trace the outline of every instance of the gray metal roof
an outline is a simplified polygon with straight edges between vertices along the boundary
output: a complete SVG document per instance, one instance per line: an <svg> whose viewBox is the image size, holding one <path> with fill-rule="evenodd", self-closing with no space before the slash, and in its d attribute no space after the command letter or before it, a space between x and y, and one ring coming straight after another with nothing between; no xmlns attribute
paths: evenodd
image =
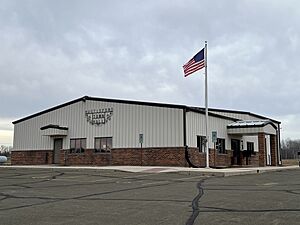
<svg viewBox="0 0 300 225"><path fill-rule="evenodd" d="M227 125L227 128L238 128L255 127L263 127L269 124L273 125L273 123L269 120L245 120L241 121L237 121L233 123Z"/></svg>

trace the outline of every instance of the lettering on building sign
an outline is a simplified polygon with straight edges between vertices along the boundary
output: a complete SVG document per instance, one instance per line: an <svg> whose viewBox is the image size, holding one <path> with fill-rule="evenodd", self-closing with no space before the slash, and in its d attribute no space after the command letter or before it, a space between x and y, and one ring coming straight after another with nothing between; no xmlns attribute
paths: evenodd
<svg viewBox="0 0 300 225"><path fill-rule="evenodd" d="M85 111L85 115L87 119L87 121L93 125L97 125L100 126L105 124L109 121L110 121L113 114L113 108L105 108L103 109L97 109L87 110Z"/></svg>

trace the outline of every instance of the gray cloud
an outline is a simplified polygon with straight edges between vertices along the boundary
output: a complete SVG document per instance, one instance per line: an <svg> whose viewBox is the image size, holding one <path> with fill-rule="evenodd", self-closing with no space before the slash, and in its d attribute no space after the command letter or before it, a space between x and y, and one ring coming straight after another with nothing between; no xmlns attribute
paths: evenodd
<svg viewBox="0 0 300 225"><path fill-rule="evenodd" d="M299 95L299 81L297 73L299 69L299 25L300 13L298 1L229 1L168 1L91 1L87 3L80 1L60 1L56 0L46 1L10 1L3 1L0 7L0 89L1 103L0 118L18 118L66 101L85 95L197 105L204 105L204 78L201 72L184 79L181 66L203 46L205 40L209 41L208 57L209 83L209 103L211 107L247 110L286 121L299 115L300 104L297 100ZM288 136L297 137L299 133L293 128L285 131Z"/></svg>

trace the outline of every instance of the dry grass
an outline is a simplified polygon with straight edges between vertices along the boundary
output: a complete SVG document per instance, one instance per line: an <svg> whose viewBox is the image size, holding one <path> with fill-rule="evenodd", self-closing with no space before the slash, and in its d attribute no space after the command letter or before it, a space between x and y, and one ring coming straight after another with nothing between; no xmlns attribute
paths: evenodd
<svg viewBox="0 0 300 225"><path fill-rule="evenodd" d="M283 158L282 163L284 166L295 165L299 165L299 160L295 159L284 159Z"/></svg>

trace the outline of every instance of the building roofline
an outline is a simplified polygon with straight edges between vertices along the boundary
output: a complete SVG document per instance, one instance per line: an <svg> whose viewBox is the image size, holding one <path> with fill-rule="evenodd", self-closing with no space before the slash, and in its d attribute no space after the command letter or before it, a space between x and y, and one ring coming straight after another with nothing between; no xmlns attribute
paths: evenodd
<svg viewBox="0 0 300 225"><path fill-rule="evenodd" d="M58 109L81 101L85 102L86 100L97 101L110 102L128 104L142 105L160 107L174 108L183 109L187 107L188 106L176 104L159 103L151 102L146 102L131 100L114 99L104 98L93 97L87 96L83 96L83 97L61 104L58 105L45 110L41 111L25 117L14 121L11 123L16 124L24 121L41 115Z"/></svg>
<svg viewBox="0 0 300 225"><path fill-rule="evenodd" d="M222 115L213 113L212 112L208 112L208 115L211 116L215 117L229 120L233 121L237 121L240 120L235 118ZM187 107L187 111L190 111L198 113L205 114L205 110L201 109L202 108L192 107Z"/></svg>
<svg viewBox="0 0 300 225"><path fill-rule="evenodd" d="M55 110L61 108L75 103L83 100L84 97L83 97L76 99L56 106L50 108L28 116L22 118L14 121L11 123L16 124L24 121L38 116Z"/></svg>
<svg viewBox="0 0 300 225"><path fill-rule="evenodd" d="M247 111L236 110L222 109L213 108L209 108L209 110L219 112L224 112L235 113L246 114L257 117L261 119L266 119L276 123L281 124L281 122L265 116L260 115ZM199 107L202 109L205 109L203 108Z"/></svg>
<svg viewBox="0 0 300 225"><path fill-rule="evenodd" d="M33 114L14 121L11 123L16 124L24 121L41 115L61 108L81 101L85 102L86 100L97 101L110 102L126 104L144 105L146 106L163 107L169 108L186 109L187 111L191 111L203 114L205 114L205 112L204 108L198 107L191 107L184 105L176 104L160 103L152 102L148 102L132 100L114 99L96 97L85 96L78 98L56 106L50 108ZM240 113L252 115L262 119L268 119L272 121L280 124L280 122L269 118L252 113L243 111L232 110L218 109L209 108L209 111L213 111L226 112ZM209 115L215 117L226 119L234 121L238 121L239 119L222 115L217 114L212 112L209 112Z"/></svg>
<svg viewBox="0 0 300 225"><path fill-rule="evenodd" d="M127 104L144 105L149 106L164 107L171 108L175 108L182 109L186 107L185 105L176 104L162 103L152 102L148 102L133 100L116 99L104 98L96 97L84 96L85 100L99 101L108 102L120 103Z"/></svg>

